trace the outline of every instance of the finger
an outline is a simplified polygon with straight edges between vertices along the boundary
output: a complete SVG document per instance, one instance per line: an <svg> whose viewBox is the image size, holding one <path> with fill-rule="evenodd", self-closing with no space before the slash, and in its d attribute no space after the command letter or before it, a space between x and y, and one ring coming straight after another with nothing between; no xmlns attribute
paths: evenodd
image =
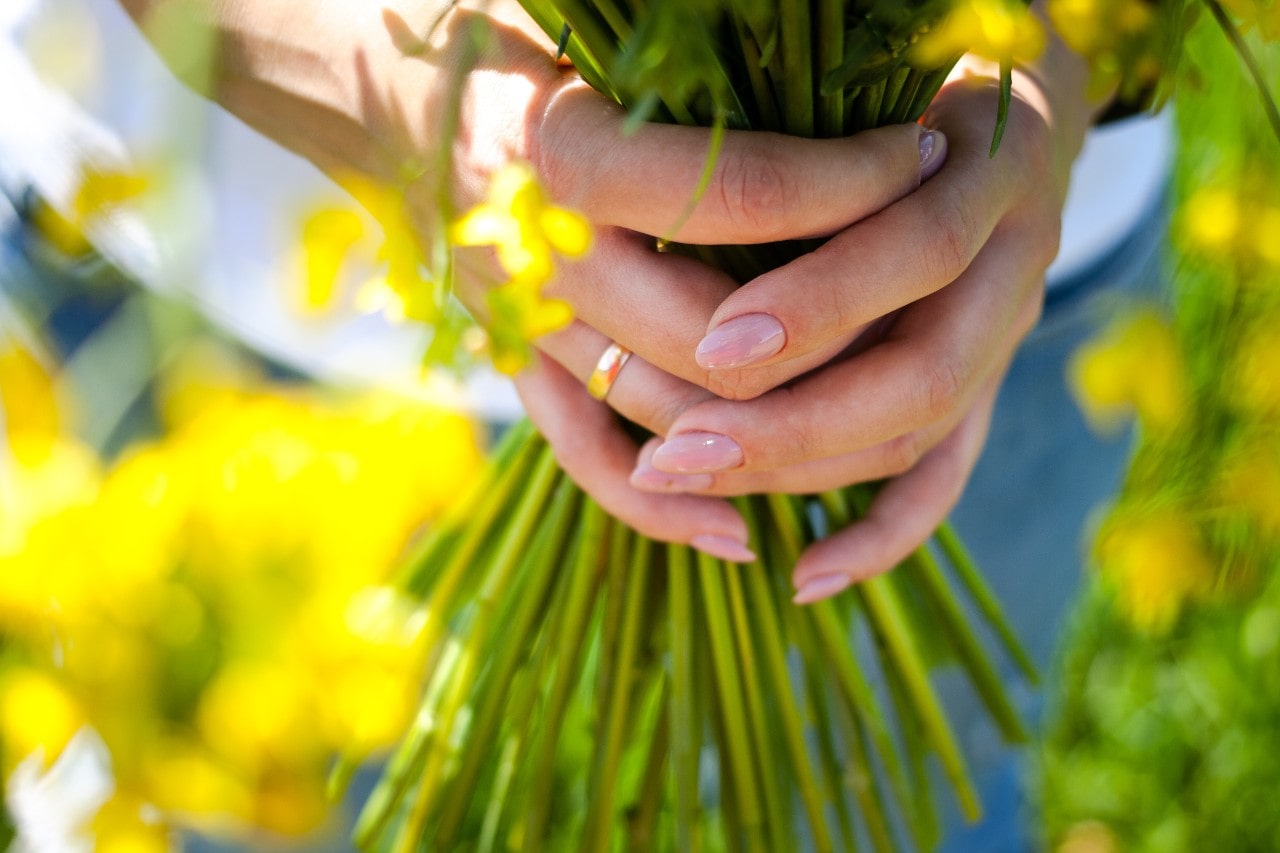
<svg viewBox="0 0 1280 853"><path fill-rule="evenodd" d="M807 604L832 596L853 583L878 575L896 566L929 537L956 504L982 448L989 425L997 384L993 382L984 391L982 400L954 432L922 459L919 465L907 473L886 483L873 500L866 516L849 527L814 544L800 558L793 573L797 604Z"/></svg>
<svg viewBox="0 0 1280 853"><path fill-rule="evenodd" d="M714 400L697 405L678 418L652 460L656 468L674 473L767 470L851 453L936 424L965 409L986 377L1009 358L1042 291L1039 274L1030 272L1015 234L994 239L959 281L902 311L883 339L855 358L835 363L745 404Z"/></svg>
<svg viewBox="0 0 1280 853"><path fill-rule="evenodd" d="M647 491L670 493L674 492L718 496L736 496L767 493L804 494L826 491L862 482L870 482L900 475L912 469L932 448L952 431L959 420L958 416L949 422L906 434L878 445L838 457L804 462L775 470L717 473L676 474L658 470L652 464L652 455L661 442L655 439L642 448L630 481L636 488Z"/></svg>
<svg viewBox="0 0 1280 853"><path fill-rule="evenodd" d="M1023 191L1026 182L1004 172L1004 157L996 164L987 156L988 136L949 130L947 161L939 173L917 191L875 215L851 225L815 251L751 281L726 299L712 318L706 338L698 344L698 363L710 369L770 365L792 360L862 327L871 320L926 296L954 281L967 269ZM1037 264L1043 269L1056 251L1056 216L1049 213L1045 227L1025 232ZM780 331L785 344L757 353L739 343L766 316ZM1037 212L1048 208L1038 203L1031 205ZM800 364L795 375L808 368Z"/></svg>
<svg viewBox="0 0 1280 853"><path fill-rule="evenodd" d="M711 393L654 366L642 356L633 352L618 373L605 398L608 405L627 419L657 434L664 434L679 414L698 403L711 399ZM596 368L599 357L612 342L608 337L578 319L565 329L539 338L536 345L585 386Z"/></svg>
<svg viewBox="0 0 1280 853"><path fill-rule="evenodd" d="M727 503L718 499L686 495L653 495L634 490L628 480L637 449L608 408L590 397L578 381L548 357L537 354L535 365L516 376L516 386L532 420L544 434L563 469L608 512L648 537L687 544L723 559L747 563L755 558L746 545L748 533L744 519Z"/></svg>
<svg viewBox="0 0 1280 853"><path fill-rule="evenodd" d="M580 262L564 267L548 293L567 300L584 323L641 356L649 364L720 396L737 397L742 385L732 371L709 372L697 363L693 352L716 308L738 287L735 282L723 272L689 257L653 251L652 240L620 229L610 229L601 235L594 253ZM753 395L791 378L791 365L782 365L757 372ZM843 341L810 354L812 367L827 361L843 348Z"/></svg>
<svg viewBox="0 0 1280 853"><path fill-rule="evenodd" d="M922 128L914 124L896 125L837 139L814 140L756 131L726 131L707 190L697 193L712 146L712 130L653 123L624 133L625 111L580 82L566 85L552 95L529 140L530 158L557 200L583 210L592 220L686 243L745 244L828 234L887 205L920 184Z"/></svg>

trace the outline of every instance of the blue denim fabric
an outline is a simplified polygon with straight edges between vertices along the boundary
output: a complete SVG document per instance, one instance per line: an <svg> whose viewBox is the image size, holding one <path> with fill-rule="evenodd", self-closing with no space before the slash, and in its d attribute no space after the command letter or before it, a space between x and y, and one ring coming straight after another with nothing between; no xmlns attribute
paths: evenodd
<svg viewBox="0 0 1280 853"><path fill-rule="evenodd" d="M1131 435L1101 436L1090 430L1066 386L1066 368L1072 352L1103 325L1123 303L1163 293L1162 249L1167 227L1166 203L1162 198L1118 249L1070 280L1051 283L1042 319L1016 356L1000 394L987 444L952 521L995 591L1046 682L1052 683L1051 667L1058 637L1084 575L1091 516L1113 495L1121 481L1131 449ZM1026 791L1030 757L1005 745L959 674L946 673L940 686L979 787L986 815L980 823L968 827L944 794L947 832L940 849L949 853L1013 853L1038 849L1033 810ZM1036 728L1043 704L1041 694L1027 685L1007 660L1001 669L1025 718Z"/></svg>

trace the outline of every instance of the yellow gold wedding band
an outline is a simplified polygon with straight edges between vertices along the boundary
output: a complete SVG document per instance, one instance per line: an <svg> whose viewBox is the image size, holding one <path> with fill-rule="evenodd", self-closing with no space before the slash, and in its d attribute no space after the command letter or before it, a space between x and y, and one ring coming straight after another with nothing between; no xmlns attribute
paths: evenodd
<svg viewBox="0 0 1280 853"><path fill-rule="evenodd" d="M598 400L604 401L622 368L631 355L631 351L615 343L611 343L603 352L587 382L587 389L591 396Z"/></svg>

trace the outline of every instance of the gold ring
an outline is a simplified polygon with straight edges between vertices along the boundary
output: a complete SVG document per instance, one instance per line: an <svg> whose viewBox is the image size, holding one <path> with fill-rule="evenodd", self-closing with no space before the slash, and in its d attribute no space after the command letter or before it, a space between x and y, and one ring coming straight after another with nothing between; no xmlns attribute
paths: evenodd
<svg viewBox="0 0 1280 853"><path fill-rule="evenodd" d="M607 396L619 373L631 355L631 351L615 343L610 343L600 357L595 368L589 378L587 384L587 390L595 399L603 401Z"/></svg>

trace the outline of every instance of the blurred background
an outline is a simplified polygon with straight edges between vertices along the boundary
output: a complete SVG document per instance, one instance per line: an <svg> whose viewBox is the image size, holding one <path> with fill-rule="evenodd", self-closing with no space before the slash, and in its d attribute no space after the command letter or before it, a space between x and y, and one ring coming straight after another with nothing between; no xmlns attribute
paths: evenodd
<svg viewBox="0 0 1280 853"><path fill-rule="evenodd" d="M429 331L390 321L364 285L382 275L374 220L315 170L181 87L111 0L7 0L0 8L0 397L5 445L0 463L0 751L11 838L19 851L165 850L211 842L346 849L330 799L362 759L394 744L416 707L419 614L389 583L404 549L477 476L488 427L518 414L512 391L490 371L448 374L422 367ZM1204 20L1191 39L1177 111L1095 133L1077 172L1053 279L1069 280L1087 260L1115 250L1120 226L1168 203L1174 208L1167 260L1174 287L1161 303L1118 307L1110 327L1076 356L1069 377L1086 413L1103 432L1136 425L1134 462L1123 488L1097 518L1087 591L1052 675L1051 726L1035 752L1045 845L1071 851L1279 849L1280 667L1280 260L1280 146L1232 46ZM1278 68L1259 39L1277 31L1275 3L1230 3L1274 90ZM317 310L329 291L340 293L335 309Z"/></svg>

